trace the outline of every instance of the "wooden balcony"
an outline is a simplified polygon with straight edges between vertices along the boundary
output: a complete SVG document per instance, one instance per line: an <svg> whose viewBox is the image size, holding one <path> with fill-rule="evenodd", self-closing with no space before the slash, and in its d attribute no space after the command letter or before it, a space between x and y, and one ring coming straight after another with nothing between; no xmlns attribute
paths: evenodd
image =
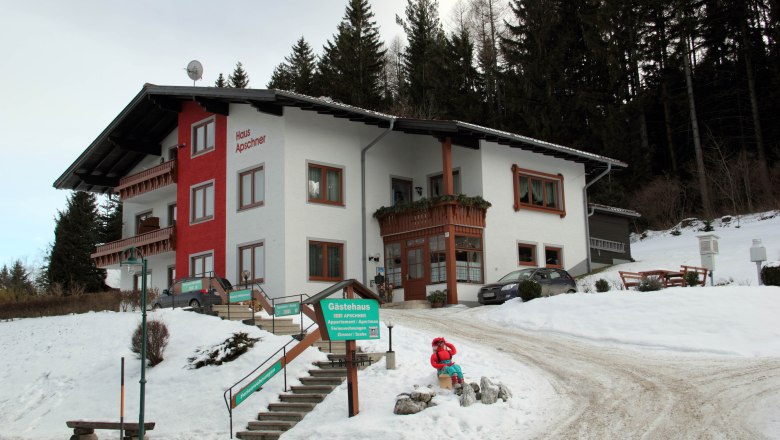
<svg viewBox="0 0 780 440"><path fill-rule="evenodd" d="M175 160L171 160L161 164L132 175L127 176L121 179L118 186L114 190L123 201L139 195L144 194L177 182L177 168Z"/></svg>
<svg viewBox="0 0 780 440"><path fill-rule="evenodd" d="M420 209L411 208L402 212L385 214L377 218L380 225L380 236L385 236L405 233L415 231L434 228L450 224L483 229L485 225L486 212L487 208L460 204L455 201L446 201L434 205L428 208Z"/></svg>
<svg viewBox="0 0 780 440"><path fill-rule="evenodd" d="M98 267L106 267L119 264L122 251L130 247L135 247L139 249L144 257L146 257L167 252L175 251L176 245L176 241L175 226L172 226L160 229L98 246L95 253L91 254L91 257L95 262Z"/></svg>

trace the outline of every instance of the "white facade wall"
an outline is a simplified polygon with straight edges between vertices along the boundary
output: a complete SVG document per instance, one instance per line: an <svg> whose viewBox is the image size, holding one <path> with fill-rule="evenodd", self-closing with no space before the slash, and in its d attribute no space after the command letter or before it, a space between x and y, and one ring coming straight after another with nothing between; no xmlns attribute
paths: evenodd
<svg viewBox="0 0 780 440"><path fill-rule="evenodd" d="M537 264L544 265L544 245L563 248L562 262L564 269L570 269L587 259L583 197L583 188L585 184L585 174L584 165L489 142L482 142L481 154L482 158L484 198L493 204L488 210L484 241L485 253L485 282L493 282L507 273L522 267L518 263L517 242L536 243ZM558 214L524 209L514 211L513 163L522 168L552 174L561 173L564 177L564 191L566 215L563 219Z"/></svg>
<svg viewBox="0 0 780 440"><path fill-rule="evenodd" d="M264 280L263 289L271 296L281 296L277 292L284 292L284 282L286 243L284 221L285 199L284 172L285 152L285 118L262 113L247 105L232 104L227 124L226 217L226 278L235 284L242 282L239 272L239 258L238 247L262 242L265 254ZM263 165L265 177L264 205L239 211L239 173L255 168L259 165ZM237 149L239 143L245 143L258 138L264 139L262 143L245 149Z"/></svg>
<svg viewBox="0 0 780 440"><path fill-rule="evenodd" d="M308 240L344 243L343 263L345 279L352 278L362 280L363 273L361 207L361 150L383 130L376 127L293 108L287 107L285 111L284 184L284 226L287 243L285 256L279 260L284 264L285 284L283 293L274 292L273 296L295 295L304 293L313 295L330 286L332 282L308 282ZM308 202L308 163L314 163L342 169L344 207Z"/></svg>

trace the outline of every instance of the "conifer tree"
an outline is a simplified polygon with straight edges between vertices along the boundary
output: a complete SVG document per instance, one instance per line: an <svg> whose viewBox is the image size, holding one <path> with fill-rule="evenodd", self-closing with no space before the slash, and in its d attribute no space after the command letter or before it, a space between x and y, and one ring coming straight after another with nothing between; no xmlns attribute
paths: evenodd
<svg viewBox="0 0 780 440"><path fill-rule="evenodd" d="M284 62L277 66L268 85L269 88L273 88L289 90L294 92L313 96L318 94L318 90L315 84L316 65L315 62L316 59L309 45L302 36L292 48L292 54L286 57Z"/></svg>
<svg viewBox="0 0 780 440"><path fill-rule="evenodd" d="M322 92L342 102L365 108L378 108L381 98L381 76L383 72L385 51L379 37L379 29L373 19L374 15L367 0L349 0L344 17L338 27L338 32L334 37L333 42L328 41L319 64L320 83Z"/></svg>
<svg viewBox="0 0 780 440"><path fill-rule="evenodd" d="M99 213L100 231L100 243L108 243L114 241L120 240L122 236L122 206L121 200L108 197L102 205Z"/></svg>
<svg viewBox="0 0 780 440"><path fill-rule="evenodd" d="M405 21L396 15L396 20L403 28L407 36L408 44L404 52L403 63L405 80L404 91L413 115L420 117L436 117L440 113L448 92L448 87L441 78L441 74L445 67L446 39L440 23L438 12L438 2L434 0L408 0L405 12Z"/></svg>
<svg viewBox="0 0 780 440"><path fill-rule="evenodd" d="M237 88L247 88L249 85L249 76L243 68L242 64L239 60L232 74L228 78L228 87Z"/></svg>
<svg viewBox="0 0 780 440"><path fill-rule="evenodd" d="M31 274L24 266L20 260L16 260L12 268L8 273L8 280L6 289L11 291L18 295L31 295L35 293L35 286L30 278Z"/></svg>
<svg viewBox="0 0 780 440"><path fill-rule="evenodd" d="M105 290L106 271L96 267L94 262L90 257L96 246L101 241L100 224L95 194L78 191L71 194L68 200L65 210L59 212L56 221L54 242L47 258L47 276L49 285L56 283L60 284L66 292L76 289L84 288L86 292L96 292Z"/></svg>
<svg viewBox="0 0 780 440"><path fill-rule="evenodd" d="M215 87L220 88L224 88L228 87L228 84L224 77L222 73L220 73L216 81L215 82Z"/></svg>

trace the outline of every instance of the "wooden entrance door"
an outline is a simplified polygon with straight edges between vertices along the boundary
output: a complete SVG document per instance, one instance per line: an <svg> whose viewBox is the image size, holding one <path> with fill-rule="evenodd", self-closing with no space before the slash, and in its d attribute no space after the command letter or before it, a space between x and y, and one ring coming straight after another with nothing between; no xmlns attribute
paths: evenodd
<svg viewBox="0 0 780 440"><path fill-rule="evenodd" d="M425 253L424 240L413 240L421 242L413 245L408 245L406 249L406 258L404 288L404 300L422 300L426 299L426 294L425 257Z"/></svg>

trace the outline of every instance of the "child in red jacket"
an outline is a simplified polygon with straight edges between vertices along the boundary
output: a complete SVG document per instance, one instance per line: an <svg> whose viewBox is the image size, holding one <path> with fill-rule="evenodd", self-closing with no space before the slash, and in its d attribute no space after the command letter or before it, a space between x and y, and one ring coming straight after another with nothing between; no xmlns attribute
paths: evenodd
<svg viewBox="0 0 780 440"><path fill-rule="evenodd" d="M458 352L453 344L446 342L444 338L438 337L433 339L432 344L433 353L430 359L431 365L437 369L437 375L446 374L451 376L452 384L455 389L463 384L463 374L461 370L460 365L456 365L451 357Z"/></svg>

